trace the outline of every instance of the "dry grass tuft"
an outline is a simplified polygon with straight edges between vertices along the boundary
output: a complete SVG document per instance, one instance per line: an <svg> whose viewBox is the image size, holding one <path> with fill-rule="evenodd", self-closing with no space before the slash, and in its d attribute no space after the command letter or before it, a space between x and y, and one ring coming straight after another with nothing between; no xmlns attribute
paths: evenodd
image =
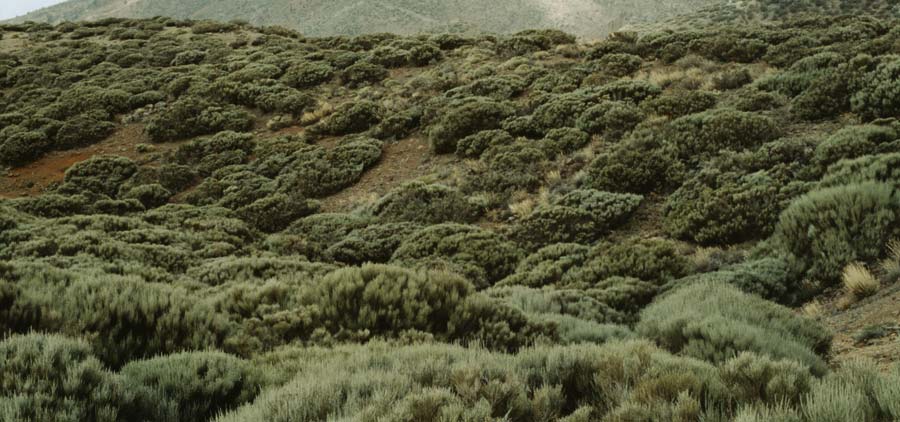
<svg viewBox="0 0 900 422"><path fill-rule="evenodd" d="M867 297L877 292L880 287L880 283L876 277L861 263L853 263L845 267L842 278L845 290L849 295L856 299Z"/></svg>

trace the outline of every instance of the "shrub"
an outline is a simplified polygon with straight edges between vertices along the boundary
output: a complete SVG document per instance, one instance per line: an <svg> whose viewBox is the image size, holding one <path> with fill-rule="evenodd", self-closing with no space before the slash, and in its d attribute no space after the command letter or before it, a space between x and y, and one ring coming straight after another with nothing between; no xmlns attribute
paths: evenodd
<svg viewBox="0 0 900 422"><path fill-rule="evenodd" d="M779 133L775 122L768 118L760 115L730 110L713 110L691 115L674 120L666 129L669 140L678 150L681 157L694 159L716 153L723 149L732 150L739 150L756 147L777 137Z"/></svg>
<svg viewBox="0 0 900 422"><path fill-rule="evenodd" d="M360 265L366 263L387 263L398 247L414 233L423 228L420 224L406 222L375 224L353 230L341 240L328 247L324 254L328 258L335 261L351 265Z"/></svg>
<svg viewBox="0 0 900 422"><path fill-rule="evenodd" d="M413 265L434 263L441 260L464 270L463 274L478 288L483 288L495 283L513 272L522 252L514 244L498 234L472 226L446 223L427 227L415 233L403 242L394 254L391 261L398 263L407 263Z"/></svg>
<svg viewBox="0 0 900 422"><path fill-rule="evenodd" d="M464 192L491 192L503 195L507 195L520 190L535 191L543 181L542 168L548 154L537 146L529 142L518 142L510 145L497 146L486 152L482 160L487 164L483 167L473 167L468 175L462 188Z"/></svg>
<svg viewBox="0 0 900 422"><path fill-rule="evenodd" d="M378 104L368 101L358 101L345 103L337 107L333 113L326 118L316 127L316 131L330 135L343 135L357 133L365 131L376 125L381 121L384 111Z"/></svg>
<svg viewBox="0 0 900 422"><path fill-rule="evenodd" d="M697 274L671 283L681 285L704 280L729 284L738 288L747 293L757 295L766 299L789 305L797 305L816 293L804 282L795 262L789 257L766 257L728 266L713 272Z"/></svg>
<svg viewBox="0 0 900 422"><path fill-rule="evenodd" d="M621 102L605 101L587 109L577 117L576 126L580 129L590 134L599 135L603 135L609 139L616 140L623 136L644 120L645 116L643 112L636 106L627 102Z"/></svg>
<svg viewBox="0 0 900 422"><path fill-rule="evenodd" d="M604 85L598 88L594 91L599 97L614 101L628 101L639 104L646 100L657 96L662 92L658 86L648 82L639 80L632 80L622 79Z"/></svg>
<svg viewBox="0 0 900 422"><path fill-rule="evenodd" d="M542 147L547 151L549 156L555 156L561 154L570 154L584 147L591 142L591 138L589 134L581 130L573 128L560 128L549 130L542 142Z"/></svg>
<svg viewBox="0 0 900 422"><path fill-rule="evenodd" d="M756 90L750 90L739 97L734 104L735 109L746 112L751 112L764 111L778 109L786 105L787 101L786 97L780 94Z"/></svg>
<svg viewBox="0 0 900 422"><path fill-rule="evenodd" d="M626 222L642 202L643 198L639 195L627 194L620 194L587 189L573 191L552 202L556 205L578 208L587 211L592 217L596 224L597 230L604 232L612 229Z"/></svg>
<svg viewBox="0 0 900 422"><path fill-rule="evenodd" d="M682 178L683 165L678 161L676 151L651 131L634 133L607 152L599 154L587 167L584 175L580 182L582 186L598 190L616 192L647 193L666 189L679 184Z"/></svg>
<svg viewBox="0 0 900 422"><path fill-rule="evenodd" d="M548 101L542 104L535 109L531 117L534 125L541 133L545 133L551 129L569 127L575 127L577 122L578 117L593 105L591 100L583 96L573 93L553 97Z"/></svg>
<svg viewBox="0 0 900 422"><path fill-rule="evenodd" d="M562 280L565 283L585 283L589 285L595 285L612 277L631 277L661 285L666 282L683 277L688 274L690 267L689 259L681 254L673 242L660 239L628 239L622 242L612 243L606 242L599 244L592 249L589 257L585 264L565 275Z"/></svg>
<svg viewBox="0 0 900 422"><path fill-rule="evenodd" d="M252 135L232 132L222 132L213 136L196 139L179 147L175 152L174 159L179 164L193 166L201 175L210 175L215 171L229 165L245 163L254 147L254 141Z"/></svg>
<svg viewBox="0 0 900 422"><path fill-rule="evenodd" d="M49 193L31 198L20 198L12 202L12 206L21 211L40 217L52 218L75 215L84 213L89 210L89 199L83 195L64 195Z"/></svg>
<svg viewBox="0 0 900 422"><path fill-rule="evenodd" d="M21 131L10 135L4 140L0 141L0 163L13 166L24 164L39 157L41 154L49 149L52 143L44 133L39 131Z"/></svg>
<svg viewBox="0 0 900 422"><path fill-rule="evenodd" d="M436 153L451 153L456 150L459 140L482 131L499 128L501 121L515 113L514 108L509 104L479 97L471 97L457 102L451 103L437 122L428 129L428 135Z"/></svg>
<svg viewBox="0 0 900 422"><path fill-rule="evenodd" d="M719 90L732 90L740 88L753 82L752 76L746 68L735 68L726 70L714 76L712 80L712 83L715 88Z"/></svg>
<svg viewBox="0 0 900 422"><path fill-rule="evenodd" d="M170 141L223 131L247 131L251 129L253 124L253 118L249 113L238 107L229 105L219 106L194 96L183 97L171 104L162 112L151 117L145 128L146 132L155 142Z"/></svg>
<svg viewBox="0 0 900 422"><path fill-rule="evenodd" d="M719 283L706 281L691 284L678 289L656 301L644 310L636 329L639 334L655 340L670 351L716 363L724 362L742 352L751 352L777 359L793 360L809 367L814 374L823 375L827 370L827 366L817 354L824 354L830 346L831 335L819 324L796 315L789 309L741 292L734 287Z"/></svg>
<svg viewBox="0 0 900 422"><path fill-rule="evenodd" d="M819 184L823 187L832 187L869 182L896 183L900 175L900 153L892 153L890 154L867 155L854 159L842 160L830 166Z"/></svg>
<svg viewBox="0 0 900 422"><path fill-rule="evenodd" d="M493 130L487 130L479 132L461 139L457 144L456 154L462 158L480 158L484 152L494 147L513 144L515 140L508 132L498 129Z"/></svg>
<svg viewBox="0 0 900 422"><path fill-rule="evenodd" d="M60 128L56 135L54 145L55 147L63 149L90 145L105 138L113 133L116 127L114 123L104 120L93 114L80 114L66 120Z"/></svg>
<svg viewBox="0 0 900 422"><path fill-rule="evenodd" d="M355 88L369 84L374 84L386 79L389 75L388 70L382 66L366 61L360 61L344 69L340 74L340 79L342 84L350 88Z"/></svg>
<svg viewBox="0 0 900 422"><path fill-rule="evenodd" d="M449 325L452 317L461 307L466 298L473 293L472 285L462 278L447 273L433 272L417 272L385 265L365 265L337 270L323 277L307 295L311 304L318 306L321 312L321 324L327 330L334 333L344 330L353 331L365 330L375 335L396 334L406 330L413 330L447 336L450 329Z"/></svg>
<svg viewBox="0 0 900 422"><path fill-rule="evenodd" d="M187 352L131 362L122 368L121 373L127 380L129 384L139 386L150 394L145 398L156 407L156 414L166 415L174 421L188 421L207 420L214 415L249 402L257 395L260 387L257 376L248 362L220 352Z"/></svg>
<svg viewBox="0 0 900 422"><path fill-rule="evenodd" d="M751 174L744 174L714 170L704 170L668 197L663 213L666 230L673 236L703 244L719 244L736 243L768 236L773 230L786 198L780 182L764 171Z"/></svg>
<svg viewBox="0 0 900 422"><path fill-rule="evenodd" d="M842 186L815 191L797 199L782 213L776 228L776 235L787 250L802 262L809 278L829 285L839 280L841 271L847 264L858 261L869 262L881 257L888 241L898 235L896 231L900 203L895 190L889 185L872 182Z"/></svg>
<svg viewBox="0 0 900 422"><path fill-rule="evenodd" d="M369 138L345 138L336 147L329 151L317 146L302 148L294 153L291 158L293 165L287 168L277 177L276 182L279 190L283 192L293 192L312 197L319 197L334 193L358 181L363 172L379 161L381 156L382 146L381 141Z"/></svg>
<svg viewBox="0 0 900 422"><path fill-rule="evenodd" d="M514 273L504 279L497 284L507 286L518 285L535 288L559 284L566 273L581 266L588 259L590 247L573 243L561 243L546 246L531 254L519 263Z"/></svg>
<svg viewBox="0 0 900 422"><path fill-rule="evenodd" d="M164 205L172 195L172 193L159 184L148 184L136 186L119 196L123 199L134 199L140 202L144 208L155 208Z"/></svg>
<svg viewBox="0 0 900 422"><path fill-rule="evenodd" d="M136 164L128 158L115 156L96 156L78 163L67 169L64 180L63 191L82 192L87 192L115 197L121 185L135 174L138 168Z"/></svg>
<svg viewBox="0 0 900 422"><path fill-rule="evenodd" d="M103 367L94 355L86 342L56 335L42 334L13 335L0 342L0 376L4 381L0 386L3 405L0 409L0 417L6 420L53 421L116 420L139 419L158 416L149 412L141 395L145 392L132 390L122 379Z"/></svg>
<svg viewBox="0 0 900 422"><path fill-rule="evenodd" d="M871 125L863 125L861 126L850 126L842 128L817 146L815 154L815 159L818 165L823 169L843 159L852 159L865 155L886 152L900 152L900 143L895 142L898 137L896 131L890 127Z"/></svg>
<svg viewBox="0 0 900 422"><path fill-rule="evenodd" d="M852 94L851 102L852 110L866 119L872 119L882 117L893 117L900 114L900 73L900 58L890 55L888 60L883 60L875 70L862 77L859 90Z"/></svg>
<svg viewBox="0 0 900 422"><path fill-rule="evenodd" d="M652 111L657 114L671 118L676 118L704 111L709 109L715 106L717 102L717 96L709 91L679 91L673 94L662 95L647 101L642 105L647 109Z"/></svg>
<svg viewBox="0 0 900 422"><path fill-rule="evenodd" d="M643 62L641 57L625 53L614 53L608 54L590 63L590 65L594 70L603 72L609 75L617 77L621 77L629 75L639 70Z"/></svg>
<svg viewBox="0 0 900 422"><path fill-rule="evenodd" d="M468 198L458 190L442 185L433 184L429 185L421 182L411 182L394 189L372 206L372 213L384 221L395 222L407 221L428 224L437 224L447 222L466 223L474 221L480 213L477 207L469 202Z"/></svg>
<svg viewBox="0 0 900 422"><path fill-rule="evenodd" d="M334 69L326 63L318 62L303 62L289 67L285 72L281 79L284 84L296 88L307 88L314 87L327 82L331 80L334 74Z"/></svg>
<svg viewBox="0 0 900 422"><path fill-rule="evenodd" d="M254 201L236 210L237 215L253 227L261 231L271 233L283 230L298 219L314 213L318 210L319 206L317 202L307 199L295 193L290 194L276 193Z"/></svg>
<svg viewBox="0 0 900 422"><path fill-rule="evenodd" d="M444 94L449 98L461 98L473 96L489 97L498 100L506 100L517 96L524 92L529 85L522 77L515 75L497 75L478 79L466 85L454 88Z"/></svg>
<svg viewBox="0 0 900 422"><path fill-rule="evenodd" d="M510 236L525 247L533 250L549 244L566 242L587 244L597 239L602 233L596 226L593 215L588 211L574 207L554 205L540 207L518 222L512 227Z"/></svg>

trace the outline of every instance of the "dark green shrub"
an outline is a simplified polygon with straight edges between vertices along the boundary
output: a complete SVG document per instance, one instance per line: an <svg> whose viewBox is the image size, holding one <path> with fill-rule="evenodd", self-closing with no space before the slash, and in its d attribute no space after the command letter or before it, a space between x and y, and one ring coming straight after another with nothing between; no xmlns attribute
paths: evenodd
<svg viewBox="0 0 900 422"><path fill-rule="evenodd" d="M819 355L825 354L830 347L831 335L819 324L796 315L789 309L757 297L740 292L736 287L713 281L707 281L690 284L662 297L643 311L636 329L642 335L655 340L670 351L716 363L725 362L741 352L752 352L777 359L793 360L807 366L814 374L823 375L827 370L827 366Z"/></svg>
<svg viewBox="0 0 900 422"><path fill-rule="evenodd" d="M479 294L469 296L455 311L452 315L448 325L452 338L464 340L483 345L489 349L514 352L531 345L538 339L554 339L557 335L554 322L549 323L531 320L521 311L498 300L489 298Z"/></svg>
<svg viewBox="0 0 900 422"><path fill-rule="evenodd" d="M889 127L872 125L864 125L860 126L850 126L842 128L817 146L815 153L815 161L823 169L843 159L851 159L870 154L889 152L900 152L900 146L897 142L898 135L894 129Z"/></svg>
<svg viewBox="0 0 900 422"><path fill-rule="evenodd" d="M367 262L376 263L387 263L398 247L410 236L423 227L416 223L402 222L397 223L376 224L353 230L338 242L330 246L324 253L327 258L339 262L351 265L360 265Z"/></svg>
<svg viewBox="0 0 900 422"><path fill-rule="evenodd" d="M609 139L616 140L620 138L630 131L645 118L644 113L636 106L627 102L621 102L605 101L597 105L591 107L584 111L577 119L576 124L578 128L590 134L599 135L603 135Z"/></svg>
<svg viewBox="0 0 900 422"><path fill-rule="evenodd" d="M561 154L570 154L586 146L591 140L591 136L587 133L579 129L573 128L558 128L549 130L541 143L542 148L551 156L555 156Z"/></svg>
<svg viewBox="0 0 900 422"><path fill-rule="evenodd" d="M116 196L121 185L135 174L138 168L136 164L128 158L115 156L97 156L75 164L66 171L62 191L73 192L89 192L114 197Z"/></svg>
<svg viewBox="0 0 900 422"><path fill-rule="evenodd" d="M350 88L355 88L366 85L380 82L389 76L389 71L382 66L366 61L360 61L344 69L340 74L340 79L342 84Z"/></svg>
<svg viewBox="0 0 900 422"><path fill-rule="evenodd" d="M330 213L319 213L302 218L294 222L285 230L285 234L301 236L309 245L305 246L312 256L322 255L326 249L343 240L354 230L365 228L373 222L372 217L352 214Z"/></svg>
<svg viewBox="0 0 900 422"><path fill-rule="evenodd" d="M318 203L296 194L288 194L276 193L257 200L236 210L239 217L258 230L271 233L283 230L298 219L314 213L320 208Z"/></svg>
<svg viewBox="0 0 900 422"><path fill-rule="evenodd" d="M842 160L830 166L819 184L824 187L832 187L869 182L882 182L896 185L900 177L900 154L896 153L889 154L867 155L851 160Z"/></svg>
<svg viewBox="0 0 900 422"><path fill-rule="evenodd" d="M188 51L183 51L177 54L170 64L173 66L177 66L194 65L199 64L205 59L207 55L205 52L196 50L186 50Z"/></svg>
<svg viewBox="0 0 900 422"><path fill-rule="evenodd" d="M145 127L146 132L155 142L169 141L224 131L247 131L251 129L253 124L253 117L241 108L229 105L219 106L197 97L189 96L181 98L168 106L162 113L152 116Z"/></svg>
<svg viewBox="0 0 900 422"><path fill-rule="evenodd" d="M718 34L717 36L703 37L697 38L691 41L688 45L689 50L705 57L727 62L751 63L756 61L760 58L765 55L769 46L765 41L749 38L743 38L734 34Z"/></svg>
<svg viewBox="0 0 900 422"><path fill-rule="evenodd" d="M613 277L631 277L655 283L660 285L668 281L680 278L688 274L690 269L690 262L687 257L683 256L673 242L661 239L628 239L623 242L613 243L604 242L593 248L588 259L585 264L572 271L568 272L561 280L565 283L585 283L589 285L595 285Z"/></svg>
<svg viewBox="0 0 900 422"><path fill-rule="evenodd" d="M734 108L740 111L751 112L772 110L781 108L787 104L787 98L780 94L756 90L751 90L743 93L734 103Z"/></svg>
<svg viewBox="0 0 900 422"><path fill-rule="evenodd" d="M724 283L732 285L746 293L758 295L766 299L789 305L799 304L813 293L802 281L802 275L797 270L795 263L789 259L768 257L728 266L717 271L699 274L672 282L675 285L682 285L694 282L705 281Z"/></svg>
<svg viewBox="0 0 900 422"><path fill-rule="evenodd" d="M31 198L20 198L13 201L12 206L21 211L30 214L41 217L52 218L82 214L89 210L89 202L88 198L82 195L64 195L49 193Z"/></svg>
<svg viewBox="0 0 900 422"><path fill-rule="evenodd" d="M767 237L773 230L786 199L781 191L781 182L764 171L748 174L710 170L702 172L690 179L667 199L664 211L664 221L666 229L672 236L704 244L722 244L735 243Z"/></svg>
<svg viewBox="0 0 900 422"><path fill-rule="evenodd" d="M475 96L487 97L499 100L505 100L510 99L519 95L528 87L528 83L521 77L516 75L497 75L479 79L466 85L454 88L444 94L449 98L461 98Z"/></svg>
<svg viewBox="0 0 900 422"><path fill-rule="evenodd" d="M605 73L612 76L619 77L630 75L640 69L643 62L641 57L625 53L614 53L607 54L596 60L589 63L593 70Z"/></svg>
<svg viewBox="0 0 900 422"><path fill-rule="evenodd" d="M9 336L0 343L0 376L4 381L0 386L3 405L0 409L0 418L11 421L50 421L69 422L95 420L137 420L159 417L148 411L146 398L140 396L146 392L132 388L122 379L103 367L94 355L86 342L55 335L39 334Z"/></svg>
<svg viewBox="0 0 900 422"><path fill-rule="evenodd" d="M852 110L868 117L877 116L866 111L864 106L857 100L855 109L853 98L859 98L859 92L867 92L859 88L865 75L875 64L870 56L860 55L846 63L842 64L835 69L831 70L816 78L805 91L792 100L792 110L798 116L804 119L814 121L834 117L842 113Z"/></svg>
<svg viewBox="0 0 900 422"><path fill-rule="evenodd" d="M467 176L462 189L465 193L478 192L491 192L506 195L519 190L535 191L543 180L543 164L548 158L548 153L537 144L525 141L507 145L495 146L484 154L483 160L487 166L473 168Z"/></svg>
<svg viewBox="0 0 900 422"><path fill-rule="evenodd" d="M897 224L900 217L900 197L891 185L872 182L860 183L815 191L797 199L782 213L776 229L776 235L787 251L801 261L809 278L827 285L837 282L844 267L855 261L872 261L882 256L887 242L898 235Z"/></svg>
<svg viewBox="0 0 900 422"><path fill-rule="evenodd" d="M8 136L4 139L0 138L0 163L13 166L24 164L37 158L45 151L49 149L52 144L50 140L43 132L37 131L19 131Z"/></svg>
<svg viewBox="0 0 900 422"><path fill-rule="evenodd" d="M633 213L641 203L643 198L639 195L611 193L589 189L582 189L573 191L553 201L555 205L578 208L589 212L597 224L597 230L606 231L624 223Z"/></svg>
<svg viewBox="0 0 900 422"><path fill-rule="evenodd" d="M678 91L671 94L665 94L645 102L643 106L654 113L671 118L676 118L704 111L714 107L717 102L717 97L714 93L706 91L695 90L693 91Z"/></svg>
<svg viewBox="0 0 900 422"><path fill-rule="evenodd" d="M187 352L131 362L122 368L120 373L127 381L129 385L136 386L150 393L145 399L153 404L157 409L156 413L167 415L167 420L187 422L208 419L213 416L251 401L259 392L260 387L259 378L249 363L233 356L218 352Z"/></svg>
<svg viewBox="0 0 900 422"><path fill-rule="evenodd" d="M575 42L575 37L558 30L545 29L541 30L528 30L517 33L507 38L502 39L497 44L497 49L500 54L507 56L520 56L539 51L549 50L552 47L563 44L570 44Z"/></svg>
<svg viewBox="0 0 900 422"><path fill-rule="evenodd" d="M900 114L900 69L900 59L896 56L889 56L879 64L875 70L865 75L860 82L859 90L852 94L851 103L853 111L859 114L866 119L872 119L882 117L894 117Z"/></svg>
<svg viewBox="0 0 900 422"><path fill-rule="evenodd" d="M545 133L551 129L569 127L575 127L580 116L594 104L589 98L572 93L553 97L545 103L537 107L531 117L535 126L539 129L540 133Z"/></svg>
<svg viewBox="0 0 900 422"><path fill-rule="evenodd" d="M203 175L208 175L221 168L235 164L241 164L247 161L255 145L253 135L231 132L222 132L213 136L196 139L179 147L175 152L174 159L179 164L191 166Z"/></svg>
<svg viewBox="0 0 900 422"><path fill-rule="evenodd" d="M426 184L422 182L411 182L394 189L373 205L371 210L374 215L385 221L392 222L401 222L405 221L426 224L437 224L447 222L466 223L473 222L480 214L479 210L474 204L470 203L467 197L458 190L440 184Z"/></svg>
<svg viewBox="0 0 900 422"><path fill-rule="evenodd" d="M115 124L111 122L98 118L99 116L95 114L80 114L66 120L60 128L56 135L54 145L57 148L71 148L89 145L99 141L112 134L115 130Z"/></svg>
<svg viewBox="0 0 900 422"><path fill-rule="evenodd" d="M398 334L406 329L442 335L448 334L450 320L460 309L467 296L471 295L474 289L470 283L458 276L439 272L417 272L397 267L381 265L365 265L337 270L320 279L307 295L311 305L317 305L321 312L321 321L323 328L334 333L344 330L355 331L365 330L373 335Z"/></svg>
<svg viewBox="0 0 900 422"><path fill-rule="evenodd" d="M631 134L632 135L613 147L611 151L599 154L588 166L584 176L580 181L582 186L594 189L615 192L647 193L666 189L679 184L682 178L683 166L678 160L677 153L672 146L666 143L657 135L649 131Z"/></svg>
<svg viewBox="0 0 900 422"><path fill-rule="evenodd" d="M190 268L186 273L189 277L198 282L210 286L234 285L241 286L261 284L270 279L283 279L289 276L305 279L318 278L336 269L335 266L323 263L312 263L297 256L275 257L240 257L228 256L226 257L205 260L202 264ZM239 311L228 310L233 314Z"/></svg>
<svg viewBox="0 0 900 422"><path fill-rule="evenodd" d="M597 88L594 92L599 96L608 100L615 101L629 101L638 104L646 100L657 96L662 92L658 86L651 83L639 80L632 80L622 79L604 85Z"/></svg>
<svg viewBox="0 0 900 422"><path fill-rule="evenodd" d="M358 181L363 172L379 161L381 156L382 142L371 138L346 138L330 151L317 146L306 147L295 152L291 157L292 166L284 167L284 171L277 177L276 182L278 189L283 192L294 192L313 197L319 197L334 193Z"/></svg>
<svg viewBox="0 0 900 422"><path fill-rule="evenodd" d="M357 133L365 131L378 124L382 120L384 111L378 104L368 101L358 101L345 103L337 107L334 112L323 120L320 124L316 126L316 132L331 135L343 135Z"/></svg>
<svg viewBox="0 0 900 422"><path fill-rule="evenodd" d="M318 62L303 62L289 67L285 72L281 79L284 84L296 88L308 88L320 85L331 80L334 74L334 69L326 63Z"/></svg>
<svg viewBox="0 0 900 422"><path fill-rule="evenodd" d="M700 157L717 153L721 150L739 150L756 147L777 137L779 131L774 121L767 117L751 113L723 109L708 111L679 118L671 122L666 131L669 140L678 150L680 156L687 159L696 160Z"/></svg>
<svg viewBox="0 0 900 422"><path fill-rule="evenodd" d="M495 283L513 272L521 256L521 252L514 244L498 234L474 226L446 223L427 227L415 233L403 242L393 255L391 262L412 264L429 264L429 261L442 260L466 270L464 274L477 288L483 288Z"/></svg>
<svg viewBox="0 0 900 422"><path fill-rule="evenodd" d="M735 68L726 70L714 76L712 82L714 87L719 90L732 90L740 88L753 82L752 76L746 68Z"/></svg>
<svg viewBox="0 0 900 422"><path fill-rule="evenodd" d="M527 248L533 250L550 244L568 242L586 244L595 240L604 233L598 229L593 215L589 212L580 208L557 205L541 206L527 216L516 223L511 229L510 237Z"/></svg>
<svg viewBox="0 0 900 422"><path fill-rule="evenodd" d="M174 164L163 164L159 170L159 183L164 187L172 192L179 192L194 184L197 180L198 174L194 168L188 165Z"/></svg>
<svg viewBox="0 0 900 422"><path fill-rule="evenodd" d="M590 247L573 243L563 243L546 246L531 254L519 263L515 272L501 281L498 285L510 286L519 285L538 288L545 286L559 284L566 273L581 266L588 259Z"/></svg>
<svg viewBox="0 0 900 422"><path fill-rule="evenodd" d="M458 140L456 154L462 158L480 158L484 152L496 146L509 145L515 142L515 138L504 130L496 129L482 131Z"/></svg>
<svg viewBox="0 0 900 422"><path fill-rule="evenodd" d="M120 199L134 199L140 202L146 209L159 207L167 203L172 195L172 193L161 185L159 184L147 184L133 187L120 195Z"/></svg>
<svg viewBox="0 0 900 422"><path fill-rule="evenodd" d="M420 127L423 114L423 109L419 107L411 107L403 111L389 115L380 122L376 127L371 130L370 135L375 138L383 140L400 140L408 137Z"/></svg>
<svg viewBox="0 0 900 422"><path fill-rule="evenodd" d="M500 128L500 121L514 114L515 110L510 104L480 97L471 97L450 104L447 109L443 111L442 115L428 130L428 134L435 152L440 154L455 152L459 140L482 131Z"/></svg>

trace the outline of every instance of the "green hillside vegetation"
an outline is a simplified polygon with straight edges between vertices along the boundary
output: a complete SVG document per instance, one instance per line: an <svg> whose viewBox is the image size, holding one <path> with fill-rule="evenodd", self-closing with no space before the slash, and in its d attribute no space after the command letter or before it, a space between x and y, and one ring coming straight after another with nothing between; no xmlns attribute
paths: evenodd
<svg viewBox="0 0 900 422"><path fill-rule="evenodd" d="M900 367L894 362L834 359L832 331L799 308L817 298L839 295L852 263L870 287L895 285L900 225L900 185L895 177L900 149L900 21L887 17L821 15L746 26L734 23L615 35L591 44L556 30L531 30L508 35L372 35L313 38L282 28L161 18L0 25L0 420L7 421L580 421L894 421L900 419ZM68 155L79 156L57 180L33 188Z"/></svg>

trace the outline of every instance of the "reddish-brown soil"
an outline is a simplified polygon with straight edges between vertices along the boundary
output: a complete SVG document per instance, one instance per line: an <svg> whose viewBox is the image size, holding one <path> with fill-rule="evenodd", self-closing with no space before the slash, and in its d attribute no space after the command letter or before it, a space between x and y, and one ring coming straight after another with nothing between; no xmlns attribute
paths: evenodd
<svg viewBox="0 0 900 422"><path fill-rule="evenodd" d="M0 176L0 198L12 198L38 195L48 187L63 180L66 170L73 165L97 155L117 155L130 158L142 164L146 164L156 152L174 148L178 144L153 144L151 153L142 153L138 151L137 145L150 143L149 139L143 132L143 124L131 124L122 126L110 137L98 143L84 147L62 151L54 151L27 165L13 169Z"/></svg>

